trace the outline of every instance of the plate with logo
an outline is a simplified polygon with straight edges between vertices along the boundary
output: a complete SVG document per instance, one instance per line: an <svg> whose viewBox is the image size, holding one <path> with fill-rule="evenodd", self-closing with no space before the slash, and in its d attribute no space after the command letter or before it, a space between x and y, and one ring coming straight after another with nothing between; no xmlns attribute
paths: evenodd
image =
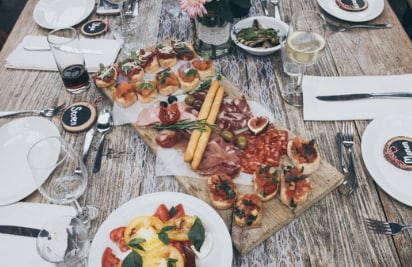
<svg viewBox="0 0 412 267"><path fill-rule="evenodd" d="M362 138L362 142L361 146L363 159L370 174L377 184L388 194L397 200L409 206L412 206L412 194L409 192L412 187L412 170L403 169L393 163L393 161L384 155L385 148L389 141L397 137L401 140L404 140L397 149L397 155L401 155L396 161L400 164L404 161L404 164L412 164L412 142L406 141L405 138L412 138L412 118L404 114L393 114L377 118L370 123L365 130Z"/></svg>
<svg viewBox="0 0 412 267"><path fill-rule="evenodd" d="M52 122L44 118L38 117L26 117L24 118L16 119L0 127L0 168L1 172L0 179L0 205L7 205L20 200L27 196L37 189L37 187L33 179L26 159L28 151L33 144L43 138L49 136L60 136L58 129Z"/></svg>

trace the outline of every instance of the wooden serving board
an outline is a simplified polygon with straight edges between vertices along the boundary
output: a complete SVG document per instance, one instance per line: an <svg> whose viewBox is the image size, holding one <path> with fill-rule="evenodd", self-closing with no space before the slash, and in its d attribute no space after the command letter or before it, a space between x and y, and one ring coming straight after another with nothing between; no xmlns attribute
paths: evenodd
<svg viewBox="0 0 412 267"><path fill-rule="evenodd" d="M226 210L217 210L225 222L231 234L233 243L240 253L245 254L254 248L312 206L330 192L340 185L343 180L343 174L323 159L319 170L311 175L310 178L313 189L312 193L305 204L294 209L289 208L285 205L276 197L268 202L264 202L264 213L261 228L247 230L236 225L232 217L232 209ZM175 176L181 185L191 194L203 200L212 206L207 189L207 177L203 179L181 176ZM155 154L157 151L157 146L155 139L157 134L156 131L149 127L141 127L131 124L136 130L139 135ZM242 96L241 91L223 76L220 83L224 88L229 98L238 98ZM253 193L253 187L246 185L238 185L239 193ZM288 130L279 122L274 122L275 128L285 130L289 132L289 139L293 138L295 135ZM102 89L105 95L112 100L112 93L107 89ZM281 157L281 163L287 165L289 161L286 155ZM182 164L188 164L183 162Z"/></svg>

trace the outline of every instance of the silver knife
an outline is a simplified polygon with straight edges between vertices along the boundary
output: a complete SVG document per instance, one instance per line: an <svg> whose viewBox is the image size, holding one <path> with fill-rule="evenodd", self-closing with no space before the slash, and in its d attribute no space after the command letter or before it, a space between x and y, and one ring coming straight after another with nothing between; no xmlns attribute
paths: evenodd
<svg viewBox="0 0 412 267"><path fill-rule="evenodd" d="M85 136L84 144L83 145L83 149L82 160L86 165L86 161L88 156L88 152L94 136L95 131L93 127L89 129Z"/></svg>
<svg viewBox="0 0 412 267"><path fill-rule="evenodd" d="M79 51L77 51L71 48L67 47L68 48L64 48L61 50L65 50L69 52L74 52L86 54L102 54L104 53L100 50L88 49L82 49ZM25 45L24 50L31 51L48 51L52 50L48 47L44 46L26 46Z"/></svg>
<svg viewBox="0 0 412 267"><path fill-rule="evenodd" d="M332 95L316 96L317 99L324 101L342 101L355 100L373 98L412 98L412 93L400 92L393 92L389 93L368 93L350 94L336 95Z"/></svg>
<svg viewBox="0 0 412 267"><path fill-rule="evenodd" d="M19 226L5 225L0 225L0 233L16 235L32 237L37 237L39 234L41 230L39 229L32 228Z"/></svg>

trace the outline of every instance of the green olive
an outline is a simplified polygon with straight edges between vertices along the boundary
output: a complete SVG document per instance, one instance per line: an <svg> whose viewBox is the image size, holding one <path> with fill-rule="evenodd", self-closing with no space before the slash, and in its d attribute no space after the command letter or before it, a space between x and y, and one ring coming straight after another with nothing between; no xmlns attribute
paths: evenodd
<svg viewBox="0 0 412 267"><path fill-rule="evenodd" d="M190 95L188 95L185 99L185 103L188 105L192 106L195 100L194 96Z"/></svg>
<svg viewBox="0 0 412 267"><path fill-rule="evenodd" d="M231 142L233 139L233 133L227 130L225 130L220 133L220 134L223 139L227 142Z"/></svg>
<svg viewBox="0 0 412 267"><path fill-rule="evenodd" d="M246 149L247 145L247 140L245 136L238 136L236 141L236 145L239 149L243 150Z"/></svg>

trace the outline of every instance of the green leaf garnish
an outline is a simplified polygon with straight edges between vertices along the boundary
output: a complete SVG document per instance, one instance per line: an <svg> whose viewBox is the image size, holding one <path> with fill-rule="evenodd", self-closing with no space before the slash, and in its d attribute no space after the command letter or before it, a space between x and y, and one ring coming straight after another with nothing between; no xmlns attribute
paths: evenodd
<svg viewBox="0 0 412 267"><path fill-rule="evenodd" d="M205 238L205 230L200 219L196 217L195 221L188 234L190 242L192 243L197 251L200 251L200 249L204 242Z"/></svg>
<svg viewBox="0 0 412 267"><path fill-rule="evenodd" d="M146 89L153 90L154 88L153 84L148 82L144 82L140 84L138 88L140 90Z"/></svg>
<svg viewBox="0 0 412 267"><path fill-rule="evenodd" d="M153 126L153 129L158 130L166 130L164 129L173 130L180 130L185 129L194 130L207 131L206 126L212 129L216 128L215 124L206 123L204 119L202 120L186 120L178 121L172 124L168 125L157 125Z"/></svg>
<svg viewBox="0 0 412 267"><path fill-rule="evenodd" d="M179 261L177 259L169 258L167 260L167 267L174 267L176 262Z"/></svg>
<svg viewBox="0 0 412 267"><path fill-rule="evenodd" d="M246 223L247 226L249 226L256 220L257 216L251 215L249 216L248 217Z"/></svg>
<svg viewBox="0 0 412 267"><path fill-rule="evenodd" d="M177 211L176 207L174 206L172 206L169 210L169 217L173 217L174 215Z"/></svg>
<svg viewBox="0 0 412 267"><path fill-rule="evenodd" d="M131 240L126 245L132 248L137 249L144 251L146 250L139 244L147 241L145 240L147 239L139 238L135 238Z"/></svg>
<svg viewBox="0 0 412 267"><path fill-rule="evenodd" d="M132 250L126 257L123 261L121 266L124 267L142 267L143 265L143 261L141 255L139 254L134 250Z"/></svg>
<svg viewBox="0 0 412 267"><path fill-rule="evenodd" d="M185 73L185 77L188 77L196 75L198 72L196 69L190 69Z"/></svg>
<svg viewBox="0 0 412 267"><path fill-rule="evenodd" d="M166 226L164 227L163 227L159 233L157 233L159 240L163 241L161 242L167 245L170 244L169 238L166 232L175 229L175 227L173 226Z"/></svg>

